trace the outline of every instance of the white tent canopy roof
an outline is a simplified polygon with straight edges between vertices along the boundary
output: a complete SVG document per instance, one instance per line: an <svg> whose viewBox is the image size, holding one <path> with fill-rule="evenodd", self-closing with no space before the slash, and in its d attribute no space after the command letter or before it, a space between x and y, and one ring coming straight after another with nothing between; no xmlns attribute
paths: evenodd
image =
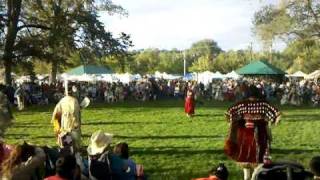
<svg viewBox="0 0 320 180"><path fill-rule="evenodd" d="M313 72L306 76L308 77L305 78L310 79L316 79L320 77L320 70L317 70Z"/></svg>
<svg viewBox="0 0 320 180"><path fill-rule="evenodd" d="M237 79L241 78L239 77L241 76L234 71L230 72L225 75L225 78Z"/></svg>
<svg viewBox="0 0 320 180"><path fill-rule="evenodd" d="M288 77L302 77L304 78L308 75L306 74L301 71L298 71L292 74L288 75Z"/></svg>
<svg viewBox="0 0 320 180"><path fill-rule="evenodd" d="M161 79L172 80L182 78L181 76L177 75L169 74L165 72L162 73L158 71L156 71L154 75L155 78L159 78L159 79L163 78Z"/></svg>

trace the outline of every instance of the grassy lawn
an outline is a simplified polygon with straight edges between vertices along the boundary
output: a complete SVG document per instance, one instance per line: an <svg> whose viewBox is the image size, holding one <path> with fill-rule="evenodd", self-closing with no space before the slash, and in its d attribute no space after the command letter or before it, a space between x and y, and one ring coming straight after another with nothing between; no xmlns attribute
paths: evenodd
<svg viewBox="0 0 320 180"><path fill-rule="evenodd" d="M228 127L224 117L224 112L230 104L213 102L207 102L196 109L196 117L190 119L186 117L183 111L183 101L166 100L168 101L149 102L143 103L136 102L113 104L95 104L82 111L82 117L83 123L82 130L84 139L83 144L88 145L90 134L99 129L114 134L114 143L121 141L127 142L131 148L132 157L136 162L144 165L146 173L149 175L150 179L189 179L193 177L199 177L206 176L208 171L211 167L219 162L224 162L231 172L231 179L239 180L242 176L242 171L234 162L229 160L223 153L223 148L225 136L227 135ZM279 126L272 128L274 140L272 146L272 159L277 160L285 159L296 161L302 163L307 166L310 159L316 155L320 155L320 110L308 107L280 107L282 114L282 121ZM15 113L15 120L14 124L7 132L6 136L8 143L16 143L25 141L35 144L56 146L52 127L50 122L53 106L46 107L33 107L29 108L25 111Z"/></svg>

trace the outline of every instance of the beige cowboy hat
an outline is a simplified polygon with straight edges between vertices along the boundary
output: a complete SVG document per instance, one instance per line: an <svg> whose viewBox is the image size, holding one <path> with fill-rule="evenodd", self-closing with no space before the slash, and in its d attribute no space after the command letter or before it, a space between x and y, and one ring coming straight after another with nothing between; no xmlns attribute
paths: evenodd
<svg viewBox="0 0 320 180"><path fill-rule="evenodd" d="M99 130L99 131L94 132L91 137L89 147L88 145L87 151L89 155L94 155L103 153L103 152L107 146L108 146L112 143L112 139L113 135L108 133L103 133L103 132Z"/></svg>

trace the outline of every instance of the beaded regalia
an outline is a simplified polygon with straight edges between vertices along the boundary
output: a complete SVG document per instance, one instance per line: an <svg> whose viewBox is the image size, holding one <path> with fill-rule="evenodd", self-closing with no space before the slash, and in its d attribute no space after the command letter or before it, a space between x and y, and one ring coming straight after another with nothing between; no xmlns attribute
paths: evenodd
<svg viewBox="0 0 320 180"><path fill-rule="evenodd" d="M280 113L277 109L265 101L252 98L240 102L230 107L226 113L227 119L230 124L230 129L229 134L227 140L225 144L225 153L231 158L236 161L245 165L254 163L262 163L265 155L269 154L270 144L272 139L271 132L269 128L269 124L278 122Z"/></svg>

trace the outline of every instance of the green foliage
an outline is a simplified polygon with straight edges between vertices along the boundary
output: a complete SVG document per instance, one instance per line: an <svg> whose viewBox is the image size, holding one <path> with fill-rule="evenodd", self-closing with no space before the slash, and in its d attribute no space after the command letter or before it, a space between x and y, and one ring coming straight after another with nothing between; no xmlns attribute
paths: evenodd
<svg viewBox="0 0 320 180"><path fill-rule="evenodd" d="M153 72L157 71L157 67L159 63L159 52L161 52L157 49L148 49L141 51L141 53L137 53L134 57L135 61L132 68L134 69L134 72L145 73L155 73Z"/></svg>
<svg viewBox="0 0 320 180"><path fill-rule="evenodd" d="M153 73L156 71L165 72L175 74L183 74L183 64L184 60L183 53L185 53L186 63L187 61L187 67L190 67L189 71L195 71L212 70L213 66L212 65L215 57L222 51L215 41L207 39L206 40L202 40L195 43L188 49L183 52L176 49L168 50L151 49L147 49L139 51L133 52L131 61L125 63L127 68L129 72L144 73ZM115 58L107 60L109 64L116 64L120 62Z"/></svg>
<svg viewBox="0 0 320 180"><path fill-rule="evenodd" d="M269 5L262 8L262 9L255 13L254 19L253 21L255 34L264 42L270 45L272 41L279 37L284 38L290 41L293 39L320 39L320 23L319 19L320 11L320 1L314 0L293 0L291 1L281 1L278 6L273 5Z"/></svg>
<svg viewBox="0 0 320 180"><path fill-rule="evenodd" d="M70 65L67 60L71 57L74 61L73 53L80 53L85 51L86 56L90 57L89 61L95 60L107 55L118 55L125 56L127 49L132 43L128 34L121 33L117 39L109 32L106 31L103 23L98 20L98 11L107 11L110 15L117 13L125 15L127 14L121 6L113 4L110 0L95 1L91 0L70 0L66 1L58 0L16 1L10 0L6 0L6 5L0 5L0 21L1 33L0 50L2 57L5 61L6 73L9 79L11 68L15 61L18 62L30 60L29 57L37 57L31 59L44 60L52 64L52 76L55 77L60 65ZM84 57L80 59L83 62Z"/></svg>
<svg viewBox="0 0 320 180"><path fill-rule="evenodd" d="M192 72L199 72L208 71L206 70L212 71L213 69L213 59L210 59L209 56L201 56L194 62L193 62L192 66L188 69Z"/></svg>
<svg viewBox="0 0 320 180"><path fill-rule="evenodd" d="M209 70L213 70L213 64L214 60L222 50L214 40L209 39L205 39L192 44L191 48L187 50L188 60L188 64L186 65L190 66L191 64L190 71L196 71L196 72Z"/></svg>
<svg viewBox="0 0 320 180"><path fill-rule="evenodd" d="M236 51L230 50L231 51L224 52L219 54L217 58L215 60L213 65L214 67L214 71L219 71L223 73L227 73L237 69L249 63L250 63L251 59L254 60L260 59L263 57L259 54L254 52L252 52L249 50L240 50Z"/></svg>
<svg viewBox="0 0 320 180"><path fill-rule="evenodd" d="M121 73L132 72L132 69L133 55L129 53L126 55L112 55L108 56L103 59L102 64L109 67L110 68L115 72Z"/></svg>
<svg viewBox="0 0 320 180"><path fill-rule="evenodd" d="M112 146L116 143L121 141L129 144L132 157L137 163L144 165L145 171L149 179L155 180L188 179L208 176L207 172L215 165L220 162L225 163L230 172L230 180L238 180L243 178L242 169L233 161L226 157L223 151L224 141L228 132L228 125L225 119L224 113L230 105L229 103L215 102L206 102L202 105L197 106L196 111L196 116L191 119L186 117L183 110L183 101L171 100L140 103L132 102L109 104L93 104L86 109L82 111L82 140L84 148L88 145L91 134L95 131L100 130L114 134ZM282 113L281 122L278 126L272 126L272 132L273 138L271 156L274 161L281 160L290 160L302 163L308 170L308 165L311 158L320 153L320 138L314 134L320 130L320 113L318 109L306 107L284 107L279 107ZM34 107L29 107L24 111L14 113L15 119L12 126L6 134L6 140L9 144L16 143L21 143L25 140L30 143L41 145L56 146L56 141L50 121L53 109L53 106L36 106Z"/></svg>
<svg viewBox="0 0 320 180"><path fill-rule="evenodd" d="M175 74L182 74L183 72L183 56L182 52L175 50L171 50L173 51L161 51L159 54L159 58L158 71L163 72L165 72Z"/></svg>
<svg viewBox="0 0 320 180"><path fill-rule="evenodd" d="M254 27L253 31L257 36L263 43L265 47L263 48L267 49L272 46L273 41L277 38L279 38L281 34L282 35L286 34L290 29L292 24L292 20L288 14L287 14L285 9L281 9L273 5L268 5L264 7L259 11L255 13L253 22L254 26Z"/></svg>
<svg viewBox="0 0 320 180"><path fill-rule="evenodd" d="M308 73L310 73L320 68L320 52L319 54L320 46L320 42L316 40L301 40L297 41L292 41L284 51L283 54L287 61L289 66L288 65L289 72L294 72L299 70Z"/></svg>

